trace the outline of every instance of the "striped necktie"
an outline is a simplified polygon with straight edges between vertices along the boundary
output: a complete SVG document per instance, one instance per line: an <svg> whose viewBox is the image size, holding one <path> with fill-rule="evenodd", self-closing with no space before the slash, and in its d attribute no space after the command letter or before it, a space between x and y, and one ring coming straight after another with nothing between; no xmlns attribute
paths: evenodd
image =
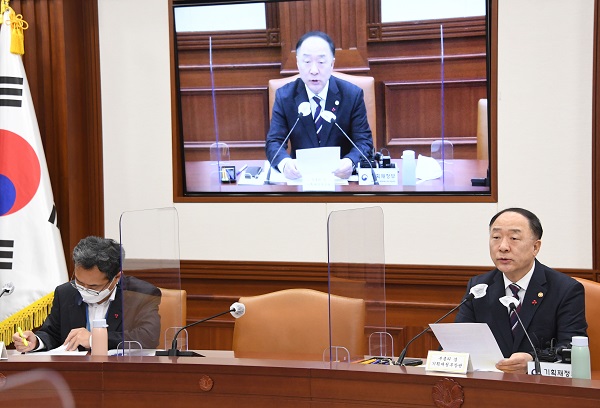
<svg viewBox="0 0 600 408"><path fill-rule="evenodd" d="M511 310L510 315L510 323L513 335L513 337L518 324L518 319L517 315L520 311L521 307L520 297L519 299L518 293L521 288L517 285L513 283L512 282L509 286L509 287L514 296L519 302L515 310ZM516 309L516 314L515 312Z"/></svg>
<svg viewBox="0 0 600 408"><path fill-rule="evenodd" d="M324 120L321 116L321 110L322 112L321 103L321 98L315 95L313 98L317 105L314 115L315 126L316 128L317 137L319 144L321 143L320 134L321 128L322 130Z"/></svg>

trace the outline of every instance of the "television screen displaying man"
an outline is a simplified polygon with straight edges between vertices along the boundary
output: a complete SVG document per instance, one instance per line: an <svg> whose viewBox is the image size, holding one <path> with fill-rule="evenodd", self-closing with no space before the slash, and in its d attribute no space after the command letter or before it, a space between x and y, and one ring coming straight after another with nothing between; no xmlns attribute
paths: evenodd
<svg viewBox="0 0 600 408"><path fill-rule="evenodd" d="M283 86L277 90L273 107L270 127L266 140L266 154L271 166L279 170L289 179L299 179L302 175L295 164L296 151L302 149L335 146L340 146L340 163L333 175L343 179L349 178L362 156L372 158L373 148L372 134L369 126L362 88L332 75L335 59L335 45L328 35L319 31L306 32L296 44L296 57L300 78ZM299 107L304 103L310 103L310 114L299 113ZM290 153L287 152L287 137L290 132L289 141L291 146ZM334 114L341 131L330 119ZM347 139L345 132L352 141Z"/></svg>

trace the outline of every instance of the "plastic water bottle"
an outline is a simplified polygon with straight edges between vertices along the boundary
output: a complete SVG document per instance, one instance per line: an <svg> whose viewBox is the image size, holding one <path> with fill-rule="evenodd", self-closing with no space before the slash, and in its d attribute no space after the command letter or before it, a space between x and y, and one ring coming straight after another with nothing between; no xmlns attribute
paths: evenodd
<svg viewBox="0 0 600 408"><path fill-rule="evenodd" d="M402 184L405 186L416 186L416 167L415 152L412 150L404 150L402 157Z"/></svg>
<svg viewBox="0 0 600 408"><path fill-rule="evenodd" d="M93 320L92 329L92 346L91 355L101 355L106 356L108 353L108 342L107 325L105 319L100 319L96 320Z"/></svg>
<svg viewBox="0 0 600 408"><path fill-rule="evenodd" d="M591 371L590 354L588 342L588 337L582 336L572 336L571 363L572 377L580 379L591 379Z"/></svg>

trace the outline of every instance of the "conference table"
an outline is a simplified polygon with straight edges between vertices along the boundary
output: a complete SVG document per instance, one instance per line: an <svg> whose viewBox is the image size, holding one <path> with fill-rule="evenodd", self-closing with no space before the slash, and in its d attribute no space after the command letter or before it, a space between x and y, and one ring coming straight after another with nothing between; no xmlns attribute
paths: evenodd
<svg viewBox="0 0 600 408"><path fill-rule="evenodd" d="M268 193L299 193L304 191L302 185L286 184L281 181L276 181L277 184L265 185L263 182L268 172L268 163L263 160L232 160L227 162L205 161L185 161L185 169L186 191L190 194L216 193L241 194ZM336 184L335 193L362 194L445 193L463 193L474 194L489 193L489 186L473 186L471 179L476 178L486 178L488 166L488 160L477 160L457 159L445 161L443 165L443 177L425 181L417 180L416 186L402 186L402 159L392 160L398 170L398 185L360 185L358 181L350 181L345 185ZM234 166L237 172L247 166L256 166L261 167L263 171L256 184L248 184L243 181L244 173L240 173L235 183L222 183L219 170L223 166ZM273 169L270 180L281 180L280 174Z"/></svg>
<svg viewBox="0 0 600 408"><path fill-rule="evenodd" d="M466 375L428 372L422 367L409 367L252 358L238 358L230 351L207 351L199 351L207 357L102 356L44 356L9 354L8 360L0 361L0 401L6 406L61 407L57 394L62 393L72 395L76 407L149 407L216 406L220 408L237 407L507 407L600 407L600 373L594 372L591 380L486 372L473 372ZM26 383L19 387L13 387L17 380Z"/></svg>

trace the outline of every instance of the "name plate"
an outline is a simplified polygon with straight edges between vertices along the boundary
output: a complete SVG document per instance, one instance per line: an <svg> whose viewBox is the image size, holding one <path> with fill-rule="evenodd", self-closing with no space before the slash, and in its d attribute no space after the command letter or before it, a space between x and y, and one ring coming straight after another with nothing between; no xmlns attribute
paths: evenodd
<svg viewBox="0 0 600 408"><path fill-rule="evenodd" d="M426 371L433 371L464 374L473 371L469 355L469 353L448 352L442 351L432 351L434 350L428 352L426 364Z"/></svg>
<svg viewBox="0 0 600 408"><path fill-rule="evenodd" d="M310 173L302 176L302 185L303 191L335 191L335 180L333 174L323 173Z"/></svg>
<svg viewBox="0 0 600 408"><path fill-rule="evenodd" d="M374 168L375 175L380 185L398 185L398 168ZM373 179L372 174L370 168L358 168L358 177L359 185L373 185Z"/></svg>
<svg viewBox="0 0 600 408"><path fill-rule="evenodd" d="M572 378L571 368L571 364L562 363L540 362L541 374L543 376L548 376L568 378ZM527 374L533 374L535 368L535 364L533 361L529 361L527 367Z"/></svg>

